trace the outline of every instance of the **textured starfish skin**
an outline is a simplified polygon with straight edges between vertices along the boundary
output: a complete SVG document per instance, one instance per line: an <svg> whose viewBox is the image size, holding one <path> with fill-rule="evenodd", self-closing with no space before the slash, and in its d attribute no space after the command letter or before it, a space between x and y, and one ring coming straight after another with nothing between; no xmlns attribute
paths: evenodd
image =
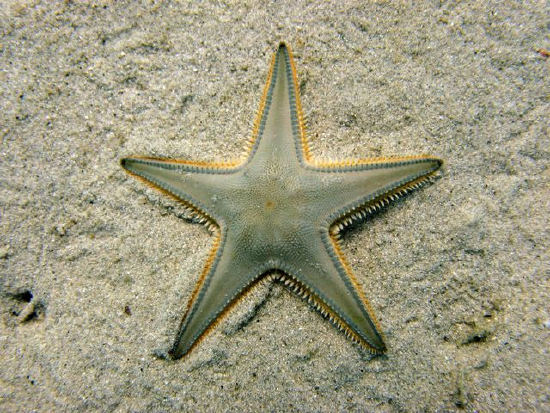
<svg viewBox="0 0 550 413"><path fill-rule="evenodd" d="M443 164L440 159L429 156L418 156L335 161L318 161L310 155L303 122L295 69L290 48L282 42L273 57L252 137L247 143L246 154L241 161L213 163L143 157L124 158L120 163L127 172L179 200L214 233L213 247L184 315L175 344L170 352L172 357L179 358L189 352L230 306L264 275L289 285L335 324L351 339L374 353L384 353L386 349L380 327L340 250L338 238L341 230L355 220L363 219L379 207L425 182Z"/></svg>

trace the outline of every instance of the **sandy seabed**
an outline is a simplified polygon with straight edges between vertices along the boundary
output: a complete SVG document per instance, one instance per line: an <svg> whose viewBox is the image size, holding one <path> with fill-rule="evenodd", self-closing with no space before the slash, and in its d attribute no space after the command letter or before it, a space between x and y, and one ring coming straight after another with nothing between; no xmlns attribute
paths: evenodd
<svg viewBox="0 0 550 413"><path fill-rule="evenodd" d="M0 281L0 411L87 411L144 412L193 411L550 411L549 217L549 40L550 7L546 1L524 2L301 2L95 2L92 6L76 2L4 1L0 7L1 44ZM281 39L293 46L314 156L334 158L429 153L445 158L445 166L434 183L396 203L344 235L343 250L385 331L388 355L374 358L359 349L303 301L278 284L262 284L251 292L184 360L165 360L212 240L204 227L192 222L177 203L131 179L119 167L119 158L133 154L208 160L237 158L251 130L271 55Z"/></svg>

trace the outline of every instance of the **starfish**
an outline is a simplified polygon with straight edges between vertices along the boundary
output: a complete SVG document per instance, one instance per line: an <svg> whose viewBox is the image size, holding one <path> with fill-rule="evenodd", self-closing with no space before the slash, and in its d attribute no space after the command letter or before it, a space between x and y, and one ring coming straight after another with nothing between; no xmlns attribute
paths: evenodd
<svg viewBox="0 0 550 413"><path fill-rule="evenodd" d="M206 225L213 234L213 246L186 309L170 356L176 359L186 355L244 293L261 279L277 280L295 291L340 329L354 342L373 353L382 354L386 349L382 332L371 308L341 251L340 237L344 229L355 222L360 221L390 202L427 182L442 164L442 160L428 155L366 159L323 160L312 157L306 136L295 66L290 48L281 42L273 56L251 138L246 143L246 150L241 159L234 161L211 162L167 159L137 156L121 159L121 165L128 173L180 201L195 218Z"/></svg>

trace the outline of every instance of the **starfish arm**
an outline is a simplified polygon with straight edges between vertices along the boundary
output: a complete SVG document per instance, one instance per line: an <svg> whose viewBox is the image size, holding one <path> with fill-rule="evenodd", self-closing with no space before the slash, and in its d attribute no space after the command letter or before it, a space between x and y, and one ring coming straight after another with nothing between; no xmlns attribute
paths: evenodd
<svg viewBox="0 0 550 413"><path fill-rule="evenodd" d="M170 351L171 356L176 359L180 358L188 353L213 327L231 307L240 298L249 290L254 283L270 266L268 262L259 262L250 258L235 240L228 236L223 228L215 240L213 249L193 294L188 304L186 312L182 320L177 337L173 347Z"/></svg>
<svg viewBox="0 0 550 413"><path fill-rule="evenodd" d="M285 43L281 43L271 62L266 84L256 119L252 136L248 143L247 148L250 155L249 160L252 161L256 157L263 159L276 159L283 160L291 164L302 164L309 157L297 78L291 50Z"/></svg>
<svg viewBox="0 0 550 413"><path fill-rule="evenodd" d="M216 201L216 194L223 187L227 177L239 168L227 168L227 164L199 163L166 159L142 157L129 157L121 160L121 166L131 175L143 181L154 188L171 196L184 204L195 215L209 220L218 222L221 218L215 215L214 208Z"/></svg>
<svg viewBox="0 0 550 413"><path fill-rule="evenodd" d="M333 175L332 179L327 180L324 197L329 215L326 222L330 225L337 221L343 221L350 216L354 218L379 207L381 205L400 196L427 181L442 166L442 161L438 158L427 156L420 156L416 157L385 158L378 160L368 160L335 164L328 164L316 170Z"/></svg>
<svg viewBox="0 0 550 413"><path fill-rule="evenodd" d="M369 304L339 249L337 242L329 233L328 228L315 235L303 240L302 244L295 247L300 253L295 255L295 260L288 260L281 266L290 281L284 283L298 286L298 292L309 300L321 313L327 317L350 338L373 353L383 354L386 350L380 327Z"/></svg>

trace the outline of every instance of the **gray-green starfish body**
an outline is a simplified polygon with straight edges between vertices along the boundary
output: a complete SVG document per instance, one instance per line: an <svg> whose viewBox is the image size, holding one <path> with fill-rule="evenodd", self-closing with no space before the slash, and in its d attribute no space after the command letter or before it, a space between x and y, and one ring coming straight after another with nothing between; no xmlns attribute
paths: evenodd
<svg viewBox="0 0 550 413"><path fill-rule="evenodd" d="M320 162L310 156L304 128L294 63L289 48L282 42L273 57L252 138L247 143L246 158L238 162L212 163L138 157L124 158L121 163L126 171L181 201L214 232L214 245L182 321L178 336L171 353L175 359L187 354L231 305L264 274L280 280L294 288L354 341L375 353L383 353L386 349L380 328L349 267L340 251L339 232L356 219L361 219L388 201L422 184L441 166L442 160L428 156L421 156Z"/></svg>

